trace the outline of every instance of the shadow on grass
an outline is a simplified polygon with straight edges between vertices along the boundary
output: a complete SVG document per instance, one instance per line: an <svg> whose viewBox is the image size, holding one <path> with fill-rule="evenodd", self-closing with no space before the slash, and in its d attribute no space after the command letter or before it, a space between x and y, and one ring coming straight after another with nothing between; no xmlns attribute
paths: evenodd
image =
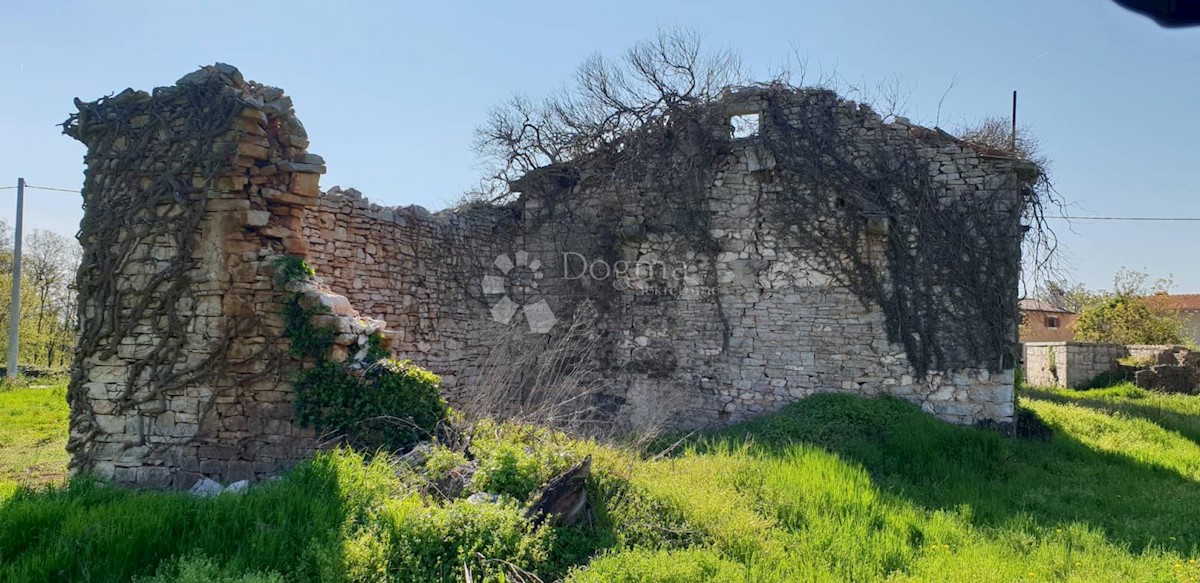
<svg viewBox="0 0 1200 583"><path fill-rule="evenodd" d="M929 416L911 404L889 398L870 399L849 395L816 395L786 407L780 414L744 423L708 436L697 447L726 447L751 441L769 455L786 455L792 446L802 443L820 446L864 467L881 490L929 510L954 510L969 505L972 522L978 526L997 526L1028 519L1042 526L1061 526L1078 521L1104 532L1111 541L1126 544L1136 553L1154 544L1187 553L1200 546L1200 485L1173 470L1094 449L1058 429L1050 441L1030 441L1007 438L991 431L951 425Z"/></svg>
<svg viewBox="0 0 1200 583"><path fill-rule="evenodd" d="M356 482L342 474L353 469L326 456L296 468L288 479L256 487L245 493L201 500L179 492L139 492L78 478L62 488L21 489L9 499L0 501L0 581L127 581L134 577L153 575L162 561L200 553L233 572L273 571L297 580L311 580L315 574L304 570L321 561L340 561L342 529L362 497L343 488L343 484Z"/></svg>
<svg viewBox="0 0 1200 583"><path fill-rule="evenodd" d="M1163 406L1127 400L1119 401L1115 400L1112 395L1104 390L1083 391L1049 390L1033 388L1022 389L1022 395L1028 398L1062 404L1070 404L1088 408L1106 414L1118 413L1147 420L1167 430L1177 432L1195 443L1200 444L1200 413L1195 414L1183 413ZM1188 396L1183 398L1200 398L1196 396ZM1135 389L1144 394L1141 389Z"/></svg>

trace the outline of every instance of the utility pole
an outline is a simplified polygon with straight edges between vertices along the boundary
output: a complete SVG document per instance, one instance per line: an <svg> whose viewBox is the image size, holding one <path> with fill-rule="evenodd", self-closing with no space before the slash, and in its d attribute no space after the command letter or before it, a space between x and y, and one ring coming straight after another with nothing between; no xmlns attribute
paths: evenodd
<svg viewBox="0 0 1200 583"><path fill-rule="evenodd" d="M7 365L7 378L14 381L18 375L18 353L20 309L20 289L22 241L23 199L25 184L24 178L18 178L17 187L17 204L16 209L12 288L10 310L10 320Z"/></svg>

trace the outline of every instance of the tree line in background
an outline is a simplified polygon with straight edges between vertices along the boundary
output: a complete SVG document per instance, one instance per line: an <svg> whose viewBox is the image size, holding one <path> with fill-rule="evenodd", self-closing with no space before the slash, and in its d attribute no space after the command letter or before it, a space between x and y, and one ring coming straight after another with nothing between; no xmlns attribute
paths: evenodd
<svg viewBox="0 0 1200 583"><path fill-rule="evenodd" d="M1123 269L1115 275L1113 290L1090 290L1078 283L1072 284L1062 280L1048 283L1040 294L1042 299L1058 307L1079 314L1074 330L1074 341L1122 344L1190 344L1190 340L1184 333L1184 321L1163 303L1154 301L1155 297L1168 293L1174 282L1168 277L1153 280L1144 272Z"/></svg>
<svg viewBox="0 0 1200 583"><path fill-rule="evenodd" d="M19 331L19 365L61 369L69 364L75 341L76 325L74 278L81 256L81 249L75 239L52 231L33 229L24 236L22 248L22 268ZM0 219L0 331L0 359L7 361L8 347L8 332L13 311L11 303L12 275L14 265L13 232L5 219Z"/></svg>

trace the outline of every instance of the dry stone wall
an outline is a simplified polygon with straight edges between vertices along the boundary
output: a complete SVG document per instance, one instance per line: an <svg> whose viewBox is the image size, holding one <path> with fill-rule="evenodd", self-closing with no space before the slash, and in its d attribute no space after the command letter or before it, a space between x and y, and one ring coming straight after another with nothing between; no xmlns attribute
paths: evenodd
<svg viewBox="0 0 1200 583"><path fill-rule="evenodd" d="M1011 422L1014 415L1013 370L1015 349L975 366L917 373L901 345L888 339L883 311L813 268L813 262L770 221L772 208L763 201L773 187L762 176L772 163L752 139L731 142L702 203L709 242L717 251L705 251L680 229L662 229L662 215L680 210L673 192L623 191L601 179L562 193L553 181L529 180L517 202L504 208L473 208L430 215L421 208L383 208L365 201L356 190L330 189L305 229L312 244L311 261L335 289L401 332L396 350L444 376L451 403L469 403L498 382L527 383L505 367L528 367L525 351L561 350L564 338L586 331L583 351L572 356L588 381L569 375L569 384L587 384L587 410L632 426L700 427L728 423L771 411L814 392L887 394L913 401L935 415L957 423ZM984 154L950 137L904 122L886 124L870 111L845 102L827 103L822 92L814 102L805 93L797 97L798 116L811 107L837 107L847 134L865 133L897 148L912 148L927 162L938 190L928 195L949 205L960 197L995 198L1009 239L991 244L1013 248L1019 243L1022 191L1027 185L1016 160ZM1011 273L1006 297L1015 312L1017 251L1011 252L1007 264L979 266ZM879 239L864 241L882 263ZM1015 342L1015 319L1009 318L1011 341ZM949 298L932 298L953 311Z"/></svg>
<svg viewBox="0 0 1200 583"><path fill-rule="evenodd" d="M442 375L442 386L450 401L461 403L466 397L459 394L459 376L478 377L481 365L507 328L489 318L480 289L480 274L490 260L510 248L516 231L514 210L490 207L434 214L419 206L387 208L371 203L356 190L332 187L315 201L303 228L309 245L308 262L327 286L348 297L362 313L385 321L394 334L391 348L398 357L409 359Z"/></svg>
<svg viewBox="0 0 1200 583"><path fill-rule="evenodd" d="M1085 388L1100 378L1106 376L1123 376L1143 387L1158 390L1170 388L1174 392L1194 393L1200 388L1200 377L1196 371L1200 370L1193 352L1182 346L1166 345L1129 345L1076 342L1038 342L1023 344L1023 379L1027 385L1039 387ZM1184 369L1182 379L1175 383L1161 382L1156 375L1166 375L1178 368ZM1121 358L1144 364L1145 371L1136 371L1136 366L1122 367Z"/></svg>
<svg viewBox="0 0 1200 583"><path fill-rule="evenodd" d="M602 164L588 160L531 174L508 205L477 205L433 213L419 207L382 207L352 189L318 188L324 160L307 152L308 138L282 90L245 81L234 68L218 64L149 94L131 91L81 107L65 128L88 146L81 280L81 341L70 390L73 467L146 486L189 486L202 476L224 481L260 478L293 464L320 446L319 436L295 423L288 371L304 365L288 356L279 311L279 294L299 291L332 308L331 325L340 331L336 360L353 359L371 331L385 328L393 352L441 375L451 405L497 412L505 407L570 403L579 419L624 427L708 427L753 417L819 391L897 396L952 422L1010 424L1014 418L1013 377L1021 213L1030 176L1018 161L977 150L941 132L882 120L870 110L819 91L787 95L786 119L797 124L815 112L832 120L840 141L880 151L897 150L919 162L930 208L949 210L984 199L1002 237L982 243L1002 251L977 265L1000 283L991 293L1001 314L981 327L1002 331L1002 342L973 352L945 342L937 359L913 360L911 336L880 304L821 268L813 248L796 243L794 228L774 220L791 184L778 180L781 161L755 137L731 140L725 127L710 128L722 141L702 188L686 197L669 189L673 176L634 187L605 179ZM879 273L889 273L888 244L898 237L914 248L922 232L890 233L887 217L864 214L854 247ZM953 289L941 294L925 290L916 299L953 317L920 333L946 328L975 348ZM272 267L283 254L303 257L319 276L303 290L281 290ZM713 105L725 122L734 114L762 112L757 92L747 89ZM819 221L844 201L833 196L809 213ZM204 119L212 123L203 140L185 131ZM115 219L113 201L143 201ZM145 219L190 216L190 223Z"/></svg>

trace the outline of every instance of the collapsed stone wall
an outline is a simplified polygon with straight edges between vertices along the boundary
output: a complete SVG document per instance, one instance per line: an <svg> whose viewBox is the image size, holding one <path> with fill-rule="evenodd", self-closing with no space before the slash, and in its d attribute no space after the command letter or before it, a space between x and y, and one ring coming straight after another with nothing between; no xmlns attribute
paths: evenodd
<svg viewBox="0 0 1200 583"><path fill-rule="evenodd" d="M889 338L884 311L816 268L807 249L793 243L772 219L770 169L775 163L755 139L731 140L699 208L680 208L679 193L629 189L603 178L562 186L563 179L592 171L587 162L526 178L520 199L505 208L473 208L430 215L420 208L383 208L365 201L356 190L326 193L306 232L314 244L309 258L335 289L360 305L369 305L404 336L395 349L447 378L451 403L469 401L495 388L497 378L520 384L538 372L511 373L506 366L531 366L523 352L543 350L585 327L587 349L571 357L587 368L587 408L625 425L691 427L719 425L771 411L814 392L835 391L899 396L955 423L1011 422L1014 416L1015 306L1023 193L1028 184L1028 168L1010 158L979 151L947 135L899 121L888 125L867 109L829 98L826 91L796 94L791 115L802 116L816 108L835 109L841 131L855 140L873 140L895 149L909 148L928 166L935 189L927 194L938 204L952 206L969 197L995 201L994 218L1006 238L985 243L1002 250L1004 261L982 261L978 269L998 271L1005 286L996 301L1006 332L1006 350L972 365L917 371L901 342ZM886 219L862 240L865 252L883 270ZM730 113L754 111L755 93L747 90L723 105ZM949 318L958 337L974 335L981 322ZM611 270L619 264L646 267L626 277L580 270ZM688 222L706 224L702 246L686 231ZM954 297L927 298L949 314L956 310ZM545 301L546 317L524 311ZM553 322L548 330L535 330L544 321Z"/></svg>
<svg viewBox="0 0 1200 583"><path fill-rule="evenodd" d="M502 335L497 325L482 309L479 274L484 261L510 249L516 232L513 209L482 207L462 212L433 214L419 206L387 208L371 203L356 190L331 187L314 202L303 229L310 248L306 259L328 286L349 298L361 312L386 321L395 336L391 347L398 357L409 359L441 375L443 389L451 402L462 402L465 397L459 395L459 377L478 378L480 365Z"/></svg>
<svg viewBox="0 0 1200 583"><path fill-rule="evenodd" d="M1130 345L1076 342L1032 342L1023 344L1023 380L1027 385L1039 387L1085 388L1102 377L1116 379L1125 378L1144 388L1169 392L1194 393L1200 390L1200 361L1192 351L1183 346L1167 345ZM1125 359L1142 364L1125 366L1120 361Z"/></svg>
<svg viewBox="0 0 1200 583"><path fill-rule="evenodd" d="M386 326L393 352L441 375L447 399L457 406L570 402L589 420L629 427L700 427L724 424L768 412L812 393L829 391L898 396L954 423L1013 422L1017 273L1028 169L1015 159L977 150L939 131L893 122L826 92L789 92L775 115L794 130L815 116L827 121L851 165L874 164L867 154L897 152L918 169L917 199L889 215L848 209L838 191L804 211L812 221L851 221L849 254L864 258L891 294L875 298L821 267L827 259L795 238L800 226L777 220L797 185L781 179L791 162L759 136L733 140L724 126L707 127L720 141L699 188L685 196L672 190L673 175L633 184L610 180L603 159L536 171L514 187L522 195L510 204L468 206L432 214L418 206L389 208L369 203L358 191L317 187L324 161L307 153L308 139L282 91L243 80L235 68L208 67L152 94L131 91L81 107L66 131L88 145L80 309L82 336L70 390L73 465L126 483L187 486L202 474L222 480L262 477L307 456L322 440L294 421L288 371L300 365L287 355L272 265L283 254L304 257L325 287L305 291L332 308L349 332ZM980 205L993 238L970 232L960 245L988 248L970 265L996 282L981 298L996 305L995 317L964 309L963 291L942 273L914 290L886 280L926 236L895 213L947 213ZM744 89L711 106L724 123L736 114L766 115L762 93ZM200 140L182 130L208 119L212 136ZM899 319L916 298L926 319ZM913 355L939 334L935 355ZM889 190L889 176L870 176L874 189ZM353 358L354 333L337 358ZM179 215L192 221L171 223L153 219Z"/></svg>

